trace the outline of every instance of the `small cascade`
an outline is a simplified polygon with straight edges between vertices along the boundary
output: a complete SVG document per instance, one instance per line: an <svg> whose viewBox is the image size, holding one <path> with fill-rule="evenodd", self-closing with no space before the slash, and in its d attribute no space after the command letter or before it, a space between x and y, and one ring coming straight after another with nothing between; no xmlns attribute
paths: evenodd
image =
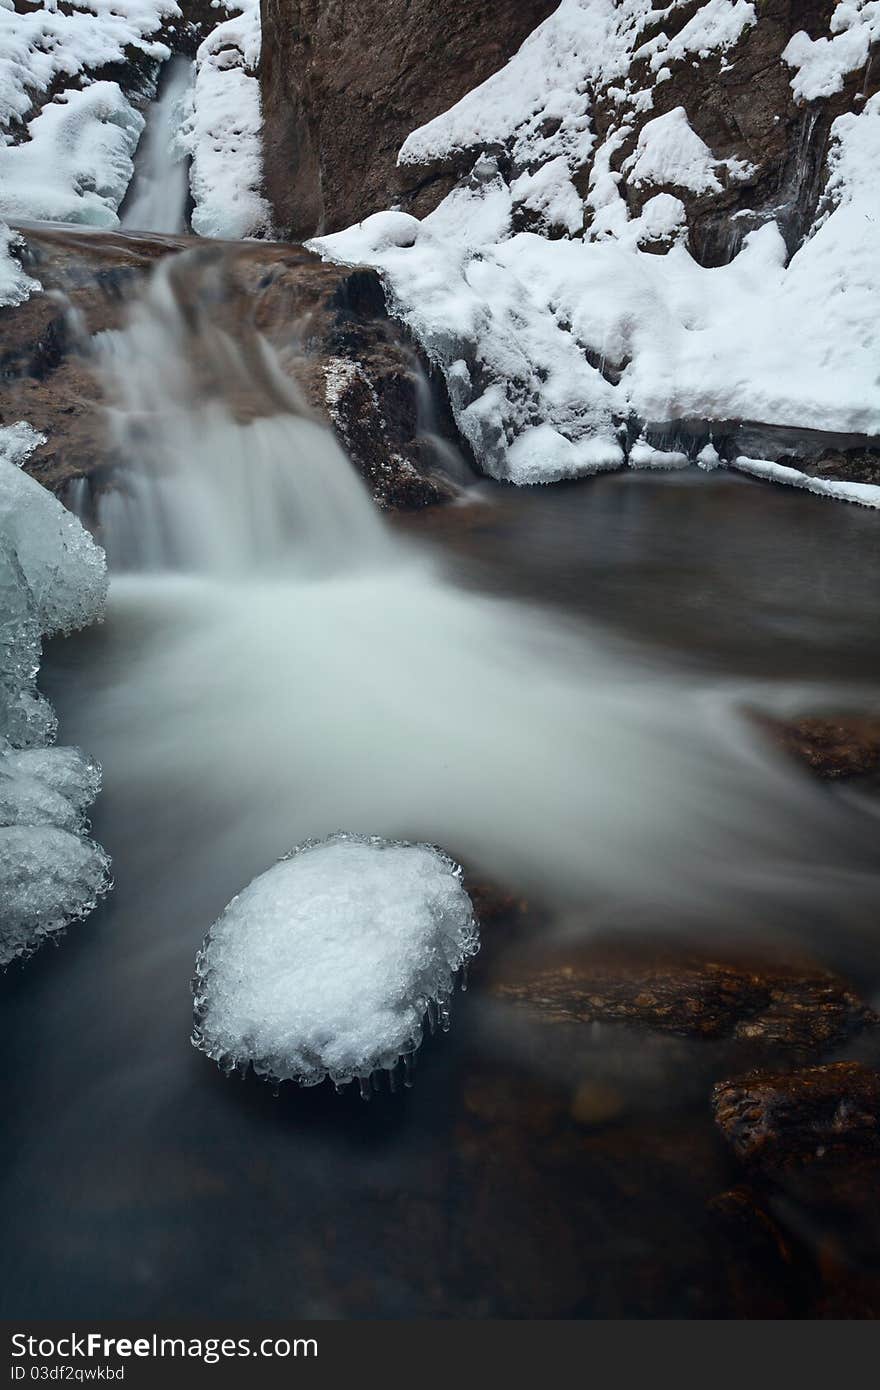
<svg viewBox="0 0 880 1390"><path fill-rule="evenodd" d="M189 159L177 140L183 105L192 84L192 62L177 55L169 60L161 76L157 96L147 110L145 127L135 158L135 170L131 185L121 208L120 222L124 229L173 234L188 231L187 218L189 195Z"/></svg>
<svg viewBox="0 0 880 1390"><path fill-rule="evenodd" d="M387 552L392 543L366 490L329 431L310 416L306 404L262 336L242 331L235 342L212 318L209 309L223 295L223 253L217 248L200 248L169 259L158 268L145 295L134 305L127 327L96 338L97 367L111 404L109 422L117 453L126 463L121 488L103 494L96 511L101 538L113 570L170 571L244 577L280 572L312 575L355 566Z"/></svg>
<svg viewBox="0 0 880 1390"><path fill-rule="evenodd" d="M477 480L475 473L459 447L442 433L434 390L428 375L420 358L413 353L411 361L411 370L415 385L417 420L417 436L425 452L427 464L441 473L459 487L472 486Z"/></svg>

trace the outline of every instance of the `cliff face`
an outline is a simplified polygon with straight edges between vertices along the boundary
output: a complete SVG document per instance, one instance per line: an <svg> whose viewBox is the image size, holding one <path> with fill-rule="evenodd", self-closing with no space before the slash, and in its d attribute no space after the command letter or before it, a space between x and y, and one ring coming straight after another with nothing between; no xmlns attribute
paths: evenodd
<svg viewBox="0 0 880 1390"><path fill-rule="evenodd" d="M263 45L261 67L265 152L265 183L280 234L296 239L343 227L400 199L407 209L423 216L453 186L454 174L448 171L398 181L396 153L411 130L442 112L504 64L532 29L557 7L554 0L358 0L261 0Z"/></svg>
<svg viewBox="0 0 880 1390"><path fill-rule="evenodd" d="M557 6L554 0L464 0L450 5L439 0L261 0L263 36L262 71L266 186L280 233L295 238L334 231L394 203L419 217L432 210L492 142L479 138L426 156L404 148L400 167L396 156L411 132L450 108L504 65L525 39ZM593 143L570 168L576 189L586 199L598 152L606 155L633 218L649 198L665 191L681 199L687 209L692 253L704 264L724 263L736 252L744 234L772 214L792 249L801 241L816 211L831 124L840 113L855 108L880 85L880 62L846 74L838 90L799 103L791 87L792 67L781 58L796 32L827 41L836 0L764 0L756 7L732 4L729 17L754 8L757 22L744 24L734 42L701 49L688 40L706 0L680 0L670 5L644 5L630 32L627 75L610 65L605 76L584 63ZM627 177L645 124L680 108L720 166L720 188L697 190L655 178L643 182ZM520 166L510 140L492 149L513 177L535 169L532 160ZM520 228L554 232L525 205L520 212ZM623 86L644 98L632 104L622 97Z"/></svg>

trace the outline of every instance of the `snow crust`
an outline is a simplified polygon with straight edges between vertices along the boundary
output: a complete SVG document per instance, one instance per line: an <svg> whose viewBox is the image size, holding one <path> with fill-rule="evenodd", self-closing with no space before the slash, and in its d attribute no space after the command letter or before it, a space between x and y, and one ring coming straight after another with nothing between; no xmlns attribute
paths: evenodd
<svg viewBox="0 0 880 1390"><path fill-rule="evenodd" d="M76 519L47 491L20 470L20 465L43 438L25 423L0 428L0 967L36 949L44 939L90 911L109 884L109 861L103 850L88 838L84 813L98 791L101 770L80 749L52 747L58 726L53 710L36 688L43 636L87 625L101 617L106 590L104 556Z"/></svg>
<svg viewBox="0 0 880 1390"><path fill-rule="evenodd" d="M309 1086L330 1077L338 1086L391 1068L419 1047L425 1014L434 1006L446 1014L458 971L478 949L478 933L459 867L434 847L340 833L324 841L307 842L256 879L231 902L207 935L196 962L194 1045L228 1070L252 1068L259 1075Z"/></svg>
<svg viewBox="0 0 880 1390"><path fill-rule="evenodd" d="M195 63L196 70L191 109L181 131L181 143L192 155L190 182L194 205L192 230L201 236L237 239L268 232L271 221L270 207L262 192L262 118L257 71L261 44L259 0L239 0L224 7L242 12L220 23L198 48Z"/></svg>
<svg viewBox="0 0 880 1390"><path fill-rule="evenodd" d="M311 246L328 259L383 271L391 304L445 373L458 425L486 473L521 484L548 482L629 462L651 466L649 452L626 449L632 419L655 425L686 419L713 425L735 420L870 436L880 433L880 198L875 171L880 165L880 96L837 118L832 128L827 182L814 227L792 258L773 220L748 233L730 264L706 269L688 254L685 206L669 189L708 194L750 174L743 161L718 158L693 131L682 107L645 122L625 168L629 182L659 189L633 218L621 194L613 156L631 132L633 115L651 110L654 89L640 89L629 73L638 58L663 82L670 62L723 56L758 19L754 5L716 0L701 6L671 39L663 30L642 42L647 22L674 16L679 4L655 11L648 0L565 0L499 73L406 140L399 162L418 165L473 153L473 168L432 214L420 221L397 210L376 214L343 232L314 239ZM597 147L590 119L591 94L599 85L620 107L620 122ZM873 3L838 5L832 27L839 36L874 24ZM515 231L522 207L533 213L539 231ZM573 181L589 160L589 174L584 198Z"/></svg>

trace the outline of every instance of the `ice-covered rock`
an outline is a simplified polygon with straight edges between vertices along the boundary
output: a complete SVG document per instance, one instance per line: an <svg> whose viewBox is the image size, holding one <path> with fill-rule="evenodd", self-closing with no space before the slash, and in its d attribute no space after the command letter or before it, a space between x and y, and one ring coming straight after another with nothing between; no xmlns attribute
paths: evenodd
<svg viewBox="0 0 880 1390"><path fill-rule="evenodd" d="M91 840L56 826L43 824L0 827L0 967L17 957L32 953L44 940L90 912L109 886L109 858L101 848Z"/></svg>
<svg viewBox="0 0 880 1390"><path fill-rule="evenodd" d="M234 897L207 935L198 956L194 983L194 1045L228 1071L249 1069L274 1081L294 1080L308 1087L330 1077L338 1087L357 1078L366 1094L372 1074L394 1069L401 1058L409 1059L421 1042L425 1017L446 1020L457 974L478 948L478 929L458 865L432 846L340 833L322 841L304 843Z"/></svg>
<svg viewBox="0 0 880 1390"><path fill-rule="evenodd" d="M78 749L51 747L58 726L53 709L36 688L43 636L84 626L101 617L106 589L105 558L77 519L38 483L20 471L20 465L42 437L25 423L0 428L0 967L36 949L44 939L90 911L109 884L109 861L103 850L86 836L84 814L99 788L100 768Z"/></svg>

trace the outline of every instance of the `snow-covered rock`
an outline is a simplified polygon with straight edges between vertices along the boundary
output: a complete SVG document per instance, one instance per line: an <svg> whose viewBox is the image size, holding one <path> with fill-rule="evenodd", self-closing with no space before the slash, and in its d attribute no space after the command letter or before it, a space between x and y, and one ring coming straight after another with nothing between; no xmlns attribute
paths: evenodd
<svg viewBox="0 0 880 1390"><path fill-rule="evenodd" d="M132 157L143 126L143 117L116 80L106 80L102 75L126 63L132 71L134 87L146 80L137 76L137 63L155 66L169 56L169 47L156 39L164 20L181 15L175 0L75 0L61 8L52 0L22 11L5 1L0 6L0 217L27 220L56 220L115 227L118 208L132 174Z"/></svg>
<svg viewBox="0 0 880 1390"><path fill-rule="evenodd" d="M309 243L326 258L383 271L393 306L445 374L459 427L486 473L518 483L548 482L617 465L658 466L649 444L627 448L634 421L653 428L687 420L712 426L742 419L776 428L880 436L880 196L874 171L880 164L880 94L860 100L831 123L824 184L814 216L791 254L792 208L803 190L798 182L778 216L762 205L726 218L734 254L721 264L698 257L687 232L691 211L756 179L750 160L708 147L682 104L670 106L667 93L686 70L721 67L769 22L746 0L706 0L680 25L681 0L659 9L646 0L564 0L501 71L407 139L398 158L405 169L459 167L469 152L474 166L432 213L420 220L393 210ZM831 38L816 50L794 43L786 62L799 55L799 76L783 69L784 97L808 144L813 117L798 115L797 101L809 99L808 66L833 49L839 73L864 67L880 0L847 0L835 8ZM794 178L804 180L803 160L795 159ZM660 92L667 109L654 115ZM777 174L769 182L781 198Z"/></svg>
<svg viewBox="0 0 880 1390"><path fill-rule="evenodd" d="M224 6L241 12L217 25L198 49L191 110L181 130L181 141L192 157L190 184L194 204L192 230L201 236L238 239L268 232L272 220L269 205L262 193L262 122L259 81L257 75L261 44L259 0L233 0Z"/></svg>
<svg viewBox="0 0 880 1390"><path fill-rule="evenodd" d="M20 470L20 465L42 437L24 423L0 429L0 966L37 948L43 940L90 911L109 884L109 859L86 834L85 813L100 785L100 769L78 749L52 747L57 726L53 710L36 688L43 636L79 628L100 618L107 588L103 553L55 497Z"/></svg>
<svg viewBox="0 0 880 1390"><path fill-rule="evenodd" d="M340 833L322 841L305 843L258 878L233 899L207 935L196 962L194 1046L228 1070L253 1068L258 1075L313 1086L329 1076L338 1086L358 1078L365 1089L373 1072L392 1070L419 1047L426 1013L436 1010L445 1022L458 971L478 949L478 931L459 867L434 847Z"/></svg>

